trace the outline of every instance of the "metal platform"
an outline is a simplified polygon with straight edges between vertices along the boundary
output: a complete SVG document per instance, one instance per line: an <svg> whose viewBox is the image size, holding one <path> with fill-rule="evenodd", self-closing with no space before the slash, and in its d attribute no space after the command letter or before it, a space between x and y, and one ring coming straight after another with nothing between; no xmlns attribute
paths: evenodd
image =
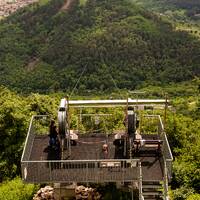
<svg viewBox="0 0 200 200"><path fill-rule="evenodd" d="M159 115L151 115L143 116L143 122L146 123L146 120L150 120L156 127L150 126L150 130L146 131L149 127L140 127L139 138L136 137L137 133L128 136L126 130L118 132L119 136L112 133L106 134L101 132L97 133L83 134L77 133L78 136L76 140L72 140L70 130L67 131L66 138L63 133L60 135L61 139L62 148L49 145L49 131L50 117L46 115L39 116L33 116L31 120L27 136L21 161L22 177L25 182L36 183L70 183L74 182L85 183L95 183L116 182L137 185L139 192L139 199L143 200L143 192L150 189L142 190L143 182L148 187L155 186L151 184L161 185L163 192L163 196L165 200L168 198L168 183L171 179L171 166L173 158L161 118ZM109 107L111 103L115 106L124 106L126 103L137 106L138 102L145 105L149 103L159 105L166 101L158 101L152 100L148 102L143 100L139 101L117 101L116 102L104 101L97 102L89 101L73 102L75 101L68 102L69 105L76 107L80 105L86 107L96 107L100 106ZM66 113L66 101L62 99L59 111L59 116L60 124L67 127L65 123ZM106 155L102 148L105 143L108 149ZM65 129L58 129L65 134ZM63 145L65 140L68 145Z"/></svg>
<svg viewBox="0 0 200 200"><path fill-rule="evenodd" d="M110 148L109 155L108 159L103 159L101 153L101 145L84 143L79 143L75 146L72 147L72 152L71 156L62 161L60 159L60 152L56 152L59 150L51 149L48 145L49 140L48 136L35 136L29 161L22 164L24 169L25 181L28 182L75 182L73 181L82 182L118 182L116 181L130 182L138 179L139 171L138 166L138 162L141 162L142 167L143 179L146 180L162 180L163 176L162 169L160 163L160 156L155 157L149 156L136 157L132 159L115 159L116 153L113 144ZM97 139L89 137L85 141L97 141Z"/></svg>
<svg viewBox="0 0 200 200"><path fill-rule="evenodd" d="M141 163L143 180L148 181L157 180L155 181L163 180L163 152L167 155L166 149L164 146L167 141L163 144L163 150L159 153L152 149L152 154L149 149L136 153L130 160L123 157L123 150L117 149L113 143L114 135L95 134L83 135L79 135L79 139L76 145L71 145L71 153L69 156L66 149L64 152L65 158L61 160L61 153L59 149L53 149L49 147L49 139L47 129L41 128L41 125L47 125L45 116L36 116L32 118L32 125L31 125L26 143L25 150L22 159L22 169L23 177L26 182L33 182L37 183L46 182L70 182L74 181L81 182L116 182L118 181L127 182L138 179L139 163ZM108 156L105 160L102 154L102 146L106 141L109 145ZM157 139L161 137L161 135L143 135L143 139ZM38 133L38 130L44 130L45 133ZM108 167L103 166L103 163L108 165Z"/></svg>

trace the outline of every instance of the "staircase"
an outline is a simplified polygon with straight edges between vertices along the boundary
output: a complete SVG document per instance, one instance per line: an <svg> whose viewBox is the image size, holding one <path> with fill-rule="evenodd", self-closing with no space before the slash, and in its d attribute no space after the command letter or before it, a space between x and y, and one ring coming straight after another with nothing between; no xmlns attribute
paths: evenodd
<svg viewBox="0 0 200 200"><path fill-rule="evenodd" d="M162 196L163 193L162 192L163 188L162 190L162 184L158 181L143 181L142 184L142 192L144 199L145 200L161 200L163 199Z"/></svg>
<svg viewBox="0 0 200 200"><path fill-rule="evenodd" d="M163 140L160 139L160 135L143 135L144 143L145 144L141 145L140 142L138 146L138 141L135 141L134 145L135 149L135 155L140 158L141 164L141 168L140 177L142 177L142 181L140 178L140 184L143 186L140 189L141 195L139 199L142 200L163 200L167 198L165 197L164 196L164 189L163 184L160 183L163 179L164 174L161 163L163 162L162 159L163 156L161 148L163 144Z"/></svg>

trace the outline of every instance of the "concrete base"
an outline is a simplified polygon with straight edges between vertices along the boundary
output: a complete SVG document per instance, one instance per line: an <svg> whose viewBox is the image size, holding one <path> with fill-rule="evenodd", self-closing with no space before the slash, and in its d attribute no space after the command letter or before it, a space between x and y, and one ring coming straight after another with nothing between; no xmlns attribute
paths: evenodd
<svg viewBox="0 0 200 200"><path fill-rule="evenodd" d="M69 200L75 198L75 189L77 185L76 184L76 183L69 184L63 183L54 183L54 194L55 200Z"/></svg>

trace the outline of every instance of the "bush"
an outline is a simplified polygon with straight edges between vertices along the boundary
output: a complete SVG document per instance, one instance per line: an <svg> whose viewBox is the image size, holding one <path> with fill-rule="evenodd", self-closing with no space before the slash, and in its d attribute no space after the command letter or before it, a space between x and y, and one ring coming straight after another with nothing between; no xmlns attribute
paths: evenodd
<svg viewBox="0 0 200 200"><path fill-rule="evenodd" d="M16 178L12 180L11 181L5 182L0 185L0 200L31 200L33 196L33 195L38 188L38 186L31 184L24 184L20 178Z"/></svg>
<svg viewBox="0 0 200 200"><path fill-rule="evenodd" d="M200 194L194 194L190 195L187 199L188 200L200 200Z"/></svg>

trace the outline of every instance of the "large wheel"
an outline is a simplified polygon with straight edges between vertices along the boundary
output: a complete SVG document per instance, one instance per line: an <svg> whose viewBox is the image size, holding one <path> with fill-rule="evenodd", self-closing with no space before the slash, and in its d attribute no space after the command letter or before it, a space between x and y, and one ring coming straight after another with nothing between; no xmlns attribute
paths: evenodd
<svg viewBox="0 0 200 200"><path fill-rule="evenodd" d="M132 137L134 137L136 129L136 115L133 110L128 110L128 134Z"/></svg>
<svg viewBox="0 0 200 200"><path fill-rule="evenodd" d="M61 138L65 138L66 136L66 130L67 122L66 115L66 111L59 111L58 114L58 124L59 136L60 134Z"/></svg>
<svg viewBox="0 0 200 200"><path fill-rule="evenodd" d="M61 101L58 113L58 125L59 133L61 137L61 139L64 139L66 137L67 127L67 120L66 105L66 99L61 99Z"/></svg>

